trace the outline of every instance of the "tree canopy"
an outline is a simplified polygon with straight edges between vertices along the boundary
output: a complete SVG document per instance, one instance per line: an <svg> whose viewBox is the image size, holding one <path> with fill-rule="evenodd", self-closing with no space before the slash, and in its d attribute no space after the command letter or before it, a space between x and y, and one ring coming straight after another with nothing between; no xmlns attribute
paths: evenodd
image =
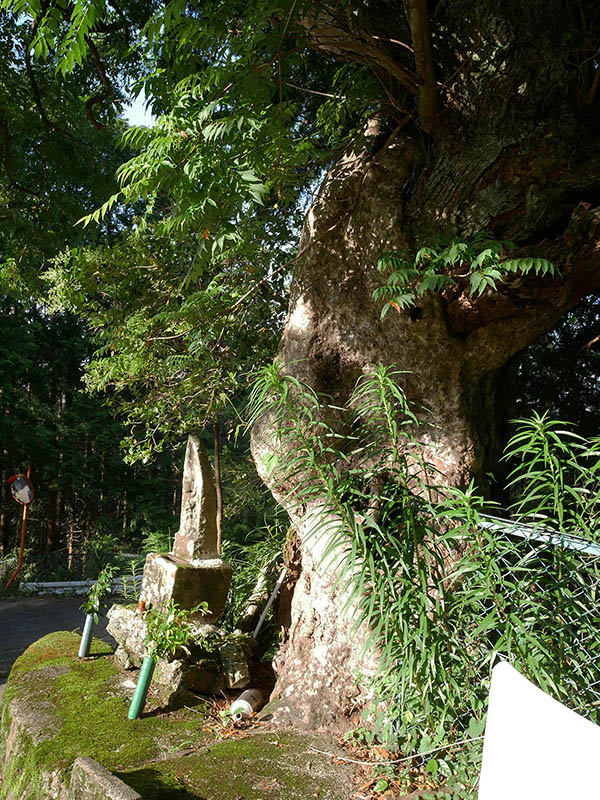
<svg viewBox="0 0 600 800"><path fill-rule="evenodd" d="M87 139L102 138L113 146L115 157L108 161L94 144L89 148L111 178L120 148L119 192L107 191L77 204L83 221L74 231L57 230L57 240L46 244L55 261L45 271L54 304L81 313L100 336L102 346L91 363L87 383L108 392L135 428L130 441L130 458L148 457L164 436L203 426L235 395L238 376L249 371L256 360L272 356L284 314L284 285L294 253L294 239L308 195L298 204L300 192L308 192L331 155L329 144L335 125L327 123L322 131L314 122L325 105L338 102L320 91L335 79L336 69L291 46L284 35L287 28L282 9L260 4L240 10L217 2L192 11L181 4L145 8L145 17L135 5L117 12L101 4L48 5L44 10L34 5L6 3L15 47L14 72L25 82L32 71L22 65L31 61L56 92L68 85L81 93L73 117L91 124ZM154 126L125 130L114 116L122 106L123 92L137 92L143 86L158 120ZM31 111L43 138L53 98L40 94L39 80L29 86ZM70 132L51 122L52 135L68 153ZM60 202L51 207L63 219L61 201L73 197L64 183L54 187ZM341 142L353 126L344 120ZM21 203L26 187L13 187ZM95 171L84 166L87 177L97 180ZM75 219L72 212L65 224L71 227Z"/></svg>

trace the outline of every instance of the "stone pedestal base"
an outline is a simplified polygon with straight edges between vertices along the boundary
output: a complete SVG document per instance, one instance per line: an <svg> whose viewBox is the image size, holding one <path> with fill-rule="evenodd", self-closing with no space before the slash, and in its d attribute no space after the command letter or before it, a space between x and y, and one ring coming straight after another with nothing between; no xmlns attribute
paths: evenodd
<svg viewBox="0 0 600 800"><path fill-rule="evenodd" d="M152 682L153 691L157 693L161 704L176 708L190 702L190 691L209 695L218 693L224 689L243 690L250 685L248 657L254 641L249 636L231 637L210 624L192 624L195 640L189 645L190 653L189 657L181 652L181 657L169 661L158 659ZM119 642L114 656L115 664L122 670L140 668L145 652L146 624L135 606L114 605L109 609L107 631Z"/></svg>
<svg viewBox="0 0 600 800"><path fill-rule="evenodd" d="M181 608L190 609L203 601L209 605L209 613L193 615L192 619L201 622L216 622L224 610L233 571L228 563L219 558L202 559L192 562L185 562L170 554L154 554L147 555L143 576L140 598L148 607L163 608L172 598Z"/></svg>

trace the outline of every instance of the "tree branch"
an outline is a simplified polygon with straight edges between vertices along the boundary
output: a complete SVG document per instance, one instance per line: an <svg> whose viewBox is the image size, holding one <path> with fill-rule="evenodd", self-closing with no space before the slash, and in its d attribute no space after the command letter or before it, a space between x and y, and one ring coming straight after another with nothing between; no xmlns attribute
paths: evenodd
<svg viewBox="0 0 600 800"><path fill-rule="evenodd" d="M600 289L600 208L591 208L587 203L580 203L573 211L570 222L562 236L555 239L542 241L536 246L527 246L520 255L518 251L513 255L547 258L560 270L560 276L543 280L538 275L515 277L505 284L499 285L497 291L486 291L478 298L469 295L466 289L455 291L445 304L449 333L462 339L472 355L473 369L483 373L495 368L521 349L527 346L552 327L561 316L586 296Z"/></svg>
<svg viewBox="0 0 600 800"><path fill-rule="evenodd" d="M106 93L109 94L112 92L112 87L108 78L103 64L96 47L92 39L89 35L85 35L85 39L93 59L96 69Z"/></svg>
<svg viewBox="0 0 600 800"><path fill-rule="evenodd" d="M31 62L31 58L29 49L29 45L25 45L24 52L26 70L32 91L34 101L45 127L48 129L52 128L52 124L45 111ZM34 31L34 38L35 36L35 29Z"/></svg>
<svg viewBox="0 0 600 800"><path fill-rule="evenodd" d="M298 24L304 31L305 42L310 48L320 50L331 56L339 57L347 61L364 64L375 70L384 71L415 96L420 82L419 77L399 59L390 54L389 44L412 51L410 46L399 39L380 36L368 30L353 16L346 18L343 12L336 14L338 7L328 8L321 6L316 18L308 16L308 12L298 20Z"/></svg>
<svg viewBox="0 0 600 800"><path fill-rule="evenodd" d="M405 0L405 7L412 37L416 69L420 84L417 93L417 104L419 120L423 129L428 133L432 133L435 126L438 107L438 97L432 51L426 0Z"/></svg>
<svg viewBox="0 0 600 800"><path fill-rule="evenodd" d="M97 72L105 91L94 94L85 104L85 112L87 117L97 130L102 130L105 126L96 119L93 112L93 108L100 103L103 99L107 99L112 94L112 86L108 78L103 64L97 49L91 37L87 34L85 38Z"/></svg>
<svg viewBox="0 0 600 800"><path fill-rule="evenodd" d="M94 127L98 130L102 130L105 126L96 119L93 113L93 108L100 103L105 97L104 93L97 93L87 100L85 107L85 111L86 115Z"/></svg>
<svg viewBox="0 0 600 800"><path fill-rule="evenodd" d="M332 27L320 29L309 37L309 45L336 55L340 55L351 61L355 61L376 68L384 69L388 73L413 94L417 94L420 81L417 75L393 58L381 47L365 42L358 36L344 33Z"/></svg>

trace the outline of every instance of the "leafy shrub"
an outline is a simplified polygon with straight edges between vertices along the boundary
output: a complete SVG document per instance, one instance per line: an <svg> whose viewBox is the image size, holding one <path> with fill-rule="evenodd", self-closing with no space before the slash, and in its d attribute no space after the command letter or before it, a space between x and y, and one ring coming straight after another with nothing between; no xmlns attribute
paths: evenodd
<svg viewBox="0 0 600 800"><path fill-rule="evenodd" d="M159 658L168 659L174 657L177 651L182 650L189 655L188 645L194 639L194 634L188 623L192 615L200 611L209 611L206 603L201 603L189 610L181 608L171 599L163 610L150 608L145 614L145 619L147 626L146 649L147 655L154 659Z"/></svg>

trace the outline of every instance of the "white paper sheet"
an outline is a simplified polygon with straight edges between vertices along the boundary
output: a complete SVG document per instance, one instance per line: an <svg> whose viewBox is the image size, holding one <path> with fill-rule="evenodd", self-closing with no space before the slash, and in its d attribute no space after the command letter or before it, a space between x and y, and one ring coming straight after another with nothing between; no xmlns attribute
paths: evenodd
<svg viewBox="0 0 600 800"><path fill-rule="evenodd" d="M593 800L600 797L600 728L564 706L532 684L508 663L500 663L493 668L478 800Z"/></svg>

